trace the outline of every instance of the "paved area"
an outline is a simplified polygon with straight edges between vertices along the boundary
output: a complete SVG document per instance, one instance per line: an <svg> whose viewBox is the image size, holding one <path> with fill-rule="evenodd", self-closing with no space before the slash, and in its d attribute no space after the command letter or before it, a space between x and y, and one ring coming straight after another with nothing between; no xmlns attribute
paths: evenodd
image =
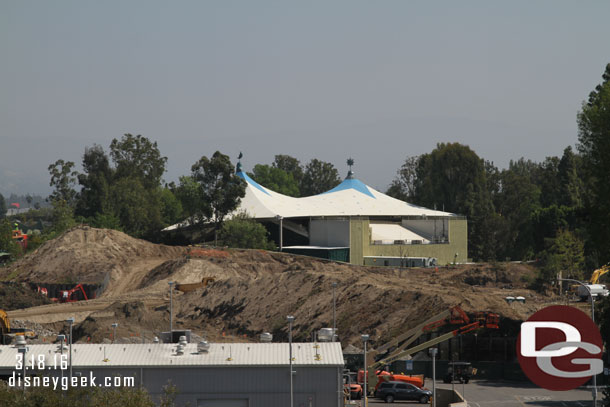
<svg viewBox="0 0 610 407"><path fill-rule="evenodd" d="M464 394L469 406L476 407L590 407L592 403L591 389L580 389L564 392L555 392L539 388L527 383L515 383L505 382L501 383L482 381L474 381L467 384L454 384L454 389L460 393ZM383 401L373 398L369 398L369 407L388 406ZM418 402L406 401L398 401L394 404L419 406ZM437 383L437 388L452 388L449 384ZM427 379L426 388L431 389L431 382ZM602 398L602 393L598 390L598 398ZM363 404L354 404L359 407Z"/></svg>

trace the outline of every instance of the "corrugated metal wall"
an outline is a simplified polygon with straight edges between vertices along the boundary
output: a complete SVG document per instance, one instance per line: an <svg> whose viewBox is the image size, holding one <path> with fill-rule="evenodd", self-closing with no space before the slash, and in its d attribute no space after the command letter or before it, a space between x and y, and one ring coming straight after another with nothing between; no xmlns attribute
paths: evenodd
<svg viewBox="0 0 610 407"><path fill-rule="evenodd" d="M163 394L163 387L170 382L177 387L178 393L176 399L177 405L184 405L189 401L191 406L203 405L200 400L211 400L248 399L248 407L282 407L289 406L289 372L287 367L224 367L210 368L188 367L164 368L149 367L141 369L137 368L113 369L111 374L108 369L77 369L73 370L88 376L91 370L101 384L105 376L135 377L135 385L139 385L141 381L156 403ZM340 375L341 367L293 367L296 372L293 378L295 407L332 407L337 406Z"/></svg>

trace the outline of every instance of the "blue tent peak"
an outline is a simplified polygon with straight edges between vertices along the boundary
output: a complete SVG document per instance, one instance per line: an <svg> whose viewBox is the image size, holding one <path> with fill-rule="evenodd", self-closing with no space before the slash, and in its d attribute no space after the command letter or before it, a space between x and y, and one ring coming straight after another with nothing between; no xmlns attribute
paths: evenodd
<svg viewBox="0 0 610 407"><path fill-rule="evenodd" d="M340 184L334 188L324 193L324 194L336 192L345 190L349 189L353 189L361 193L369 196L374 199L376 199L374 195L370 191L366 185L359 180L355 178L347 178Z"/></svg>
<svg viewBox="0 0 610 407"><path fill-rule="evenodd" d="M270 195L264 188L253 180L245 173L240 170L235 174L245 180L247 183L258 189L264 193L268 195Z"/></svg>

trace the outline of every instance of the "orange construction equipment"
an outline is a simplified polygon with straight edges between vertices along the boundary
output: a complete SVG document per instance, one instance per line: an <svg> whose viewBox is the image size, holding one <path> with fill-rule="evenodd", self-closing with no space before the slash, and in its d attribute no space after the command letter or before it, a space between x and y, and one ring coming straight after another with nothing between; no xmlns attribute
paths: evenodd
<svg viewBox="0 0 610 407"><path fill-rule="evenodd" d="M23 234L21 230L16 227L16 229L12 231L12 239L14 239L22 248L25 251L27 248L28 235L27 234Z"/></svg>
<svg viewBox="0 0 610 407"><path fill-rule="evenodd" d="M82 292L83 298L84 300L88 300L86 293L82 284L78 284L73 288L69 290L60 290L60 298L52 298L52 301L65 303L66 302L74 302L81 301L75 297L75 293Z"/></svg>
<svg viewBox="0 0 610 407"><path fill-rule="evenodd" d="M367 353L367 362L368 382L371 390L376 389L381 382L391 380L402 381L413 384L421 388L424 383L423 377L416 375L396 375L379 369L383 366L388 365L397 360L433 346L459 335L465 334L483 328L498 329L500 316L490 312L475 312L474 323L458 305L427 320L388 343L378 348L376 352ZM429 332L447 324L462 325L456 329L413 347L407 348L423 333ZM375 356L392 349L385 357L375 362ZM358 373L358 382L363 383L364 373L362 369Z"/></svg>

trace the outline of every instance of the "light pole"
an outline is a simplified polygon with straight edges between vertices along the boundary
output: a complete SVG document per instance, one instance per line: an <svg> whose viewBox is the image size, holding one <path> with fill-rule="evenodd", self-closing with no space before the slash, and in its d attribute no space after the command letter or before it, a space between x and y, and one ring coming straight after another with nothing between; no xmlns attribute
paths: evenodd
<svg viewBox="0 0 610 407"><path fill-rule="evenodd" d="M174 281L169 281L168 284L169 284L170 294L170 332L169 330L170 336L170 342L168 343L173 343L173 287Z"/></svg>
<svg viewBox="0 0 610 407"><path fill-rule="evenodd" d="M289 323L289 358L290 380L290 406L293 407L294 400L293 399L293 376L292 359L293 361L292 352L292 324L295 319L294 316L289 315L288 317L287 315L287 320Z"/></svg>
<svg viewBox="0 0 610 407"><path fill-rule="evenodd" d="M432 360L432 377L433 397L433 407L436 407L436 398L435 377L435 365L436 357L438 350L437 348L430 348L429 351L430 356L431 354ZM452 387L453 385L453 379L452 381ZM452 376L453 374L453 369L452 371Z"/></svg>
<svg viewBox="0 0 610 407"><path fill-rule="evenodd" d="M594 298L592 295L590 287L586 284L580 281L574 279L562 278L558 278L557 281L569 281L577 283L586 288L590 298L591 306L591 318L594 324L595 322L594 315ZM593 402L593 407L596 407L597 399L596 375L597 374L593 374L592 379L593 388L592 392Z"/></svg>
<svg viewBox="0 0 610 407"><path fill-rule="evenodd" d="M361 340L363 341L364 349L364 360L363 364L364 368L363 381L363 385L364 407L368 407L368 402L367 383L368 379L367 364L366 359L367 343L369 339L369 335L365 334L361 334Z"/></svg>
<svg viewBox="0 0 610 407"><path fill-rule="evenodd" d="M114 344L116 337L116 328L118 327L118 323L114 323L111 325L113 329L113 336L112 343Z"/></svg>
<svg viewBox="0 0 610 407"><path fill-rule="evenodd" d="M336 299L335 292L337 285L336 281L332 283L333 303L333 337L332 341L334 342L336 339Z"/></svg>
<svg viewBox="0 0 610 407"><path fill-rule="evenodd" d="M60 342L60 370L62 379L63 381L63 369L61 369L61 363L63 360L63 350L65 339L65 335L58 335L57 338Z"/></svg>
<svg viewBox="0 0 610 407"><path fill-rule="evenodd" d="M68 318L65 322L69 324L70 328L69 339L69 370L70 384L72 381L72 345L73 341L72 332L73 325L75 320L74 317Z"/></svg>
<svg viewBox="0 0 610 407"><path fill-rule="evenodd" d="M279 215L276 215L276 220L278 220L279 224L279 251L281 252L283 249L283 217Z"/></svg>

